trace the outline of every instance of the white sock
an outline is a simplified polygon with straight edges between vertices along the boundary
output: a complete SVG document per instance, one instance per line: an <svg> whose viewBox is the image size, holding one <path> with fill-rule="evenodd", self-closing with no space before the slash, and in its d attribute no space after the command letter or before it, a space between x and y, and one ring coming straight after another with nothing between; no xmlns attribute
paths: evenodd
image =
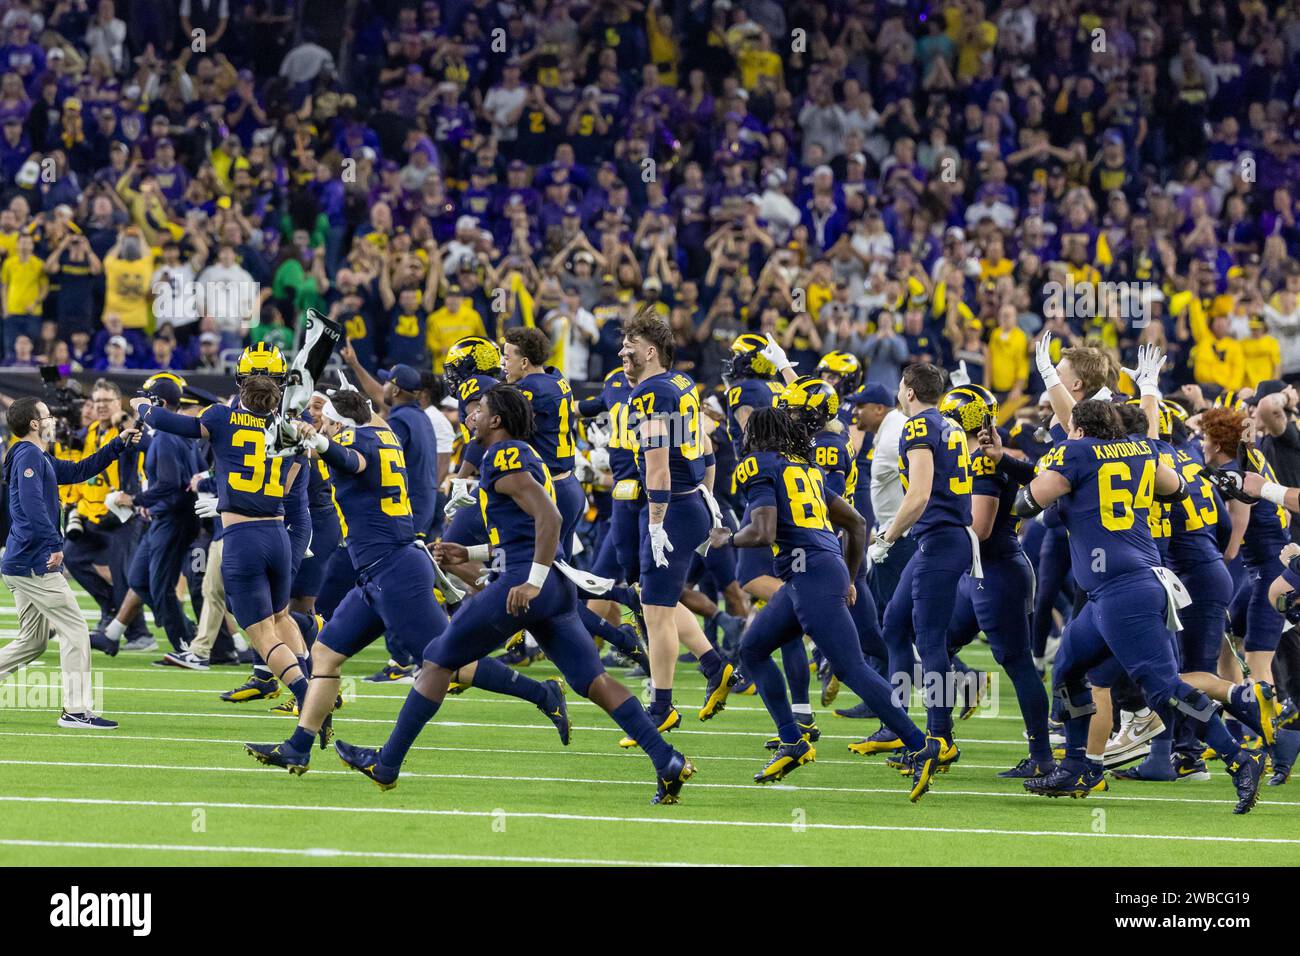
<svg viewBox="0 0 1300 956"><path fill-rule="evenodd" d="M1090 762L1094 762L1099 764L1103 763L1104 755L1100 754L1085 753L1086 759Z"/></svg>
<svg viewBox="0 0 1300 956"><path fill-rule="evenodd" d="M792 704L791 708L793 713L797 716L802 716L811 717L813 713L811 704Z"/></svg>
<svg viewBox="0 0 1300 956"><path fill-rule="evenodd" d="M1134 712L1135 719L1146 719L1151 716L1152 712L1149 707L1143 707Z"/></svg>
<svg viewBox="0 0 1300 956"><path fill-rule="evenodd" d="M119 640L126 630L126 625L121 623L116 619L112 619L105 629L106 637L110 640L115 641Z"/></svg>

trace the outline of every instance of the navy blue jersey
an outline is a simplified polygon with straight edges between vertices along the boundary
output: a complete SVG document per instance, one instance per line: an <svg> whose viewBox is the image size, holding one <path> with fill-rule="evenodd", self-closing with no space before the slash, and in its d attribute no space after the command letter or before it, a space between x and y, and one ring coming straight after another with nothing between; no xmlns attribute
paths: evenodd
<svg viewBox="0 0 1300 956"><path fill-rule="evenodd" d="M482 459L479 492L479 502L490 546L505 553L505 566L507 570L532 563L535 550L535 526L533 518L517 504L513 497L495 490L496 480L504 476L522 471L527 473L544 488L553 502L555 497L550 470L533 447L523 441L509 440L493 444L486 449Z"/></svg>
<svg viewBox="0 0 1300 956"><path fill-rule="evenodd" d="M545 371L530 374L514 383L529 400L533 408L535 430L530 442L552 473L561 474L572 471L576 446L573 428L577 413L569 382L548 366Z"/></svg>
<svg viewBox="0 0 1300 956"><path fill-rule="evenodd" d="M306 483L309 510L314 513L335 508L332 477L329 468L323 460L318 458L310 461L306 466L307 470ZM294 483L305 481L301 473Z"/></svg>
<svg viewBox="0 0 1300 956"><path fill-rule="evenodd" d="M923 514L913 527L912 533L917 539L934 530L947 526L967 527L971 524L970 499L972 483L968 445L965 433L933 407L908 419L904 426L900 442L900 475L905 490L908 482L908 454L911 449L924 448L931 450L934 463L931 493Z"/></svg>
<svg viewBox="0 0 1300 956"><path fill-rule="evenodd" d="M733 452L737 460L741 460L744 437L744 431L736 417L736 411L744 406L756 410L775 406L780 395L784 389L784 383L770 380L749 378L741 380L727 389L726 412L726 434L732 446Z"/></svg>
<svg viewBox="0 0 1300 956"><path fill-rule="evenodd" d="M693 380L683 373L666 371L645 379L634 387L630 401L629 427L638 437L636 455L639 474L644 488L646 481L646 451L656 448L667 448L669 455L670 489L673 493L686 493L703 482L705 468L703 459L700 407ZM640 435L641 424L650 421L661 422L663 434L646 438Z"/></svg>
<svg viewBox="0 0 1300 956"><path fill-rule="evenodd" d="M998 469L996 464L990 457L978 451L971 459L972 494L992 497L997 500L997 509L990 534L980 545L981 558L985 560L1004 558L1022 551L1019 535L1020 519L1012 514L1012 508L1020 485L1005 472Z"/></svg>
<svg viewBox="0 0 1300 956"><path fill-rule="evenodd" d="M824 430L817 433L813 438L815 462L824 475L826 490L854 505L859 473L857 461L846 431L834 432Z"/></svg>
<svg viewBox="0 0 1300 956"><path fill-rule="evenodd" d="M1173 448L1173 468L1186 482L1189 497L1169 507L1170 537L1169 557L1174 570L1192 565L1221 560L1222 554L1218 547L1217 528L1221 515L1220 504L1215 488L1204 475L1204 463L1199 449L1190 443Z"/></svg>
<svg viewBox="0 0 1300 956"><path fill-rule="evenodd" d="M1161 557L1161 563L1166 565L1172 538L1172 505L1153 500L1148 521L1153 540ZM1157 463L1172 469L1176 465L1172 446L1160 439L1149 439L1157 456ZM1139 438L1145 437L1139 434L1130 437Z"/></svg>
<svg viewBox="0 0 1300 956"><path fill-rule="evenodd" d="M353 450L366 460L366 469L357 475L335 472L335 494L348 530L347 541L350 559L358 570L369 567L398 548L406 546L415 540L412 508L409 497L404 452L401 442L391 429L366 425L346 429L337 436L334 443Z"/></svg>
<svg viewBox="0 0 1300 956"><path fill-rule="evenodd" d="M1148 438L1107 441L1087 438L1066 441L1052 449L1040 462L1041 469L1058 472L1069 481L1072 491L1058 500L1059 513L1068 532L1072 569L1078 584L1091 594L1119 576L1160 565L1159 554L1150 532L1148 514L1154 499L1157 454Z"/></svg>
<svg viewBox="0 0 1300 956"><path fill-rule="evenodd" d="M218 404L208 407L198 419L209 434L217 480L219 509L253 517L277 517L285 514L285 481L294 458L267 458L265 444L265 430L268 418L243 409Z"/></svg>
<svg viewBox="0 0 1300 956"><path fill-rule="evenodd" d="M775 452L758 452L743 459L736 467L737 486L746 498L749 508L775 507L777 516L776 538L773 547L775 571L785 581L801 569L796 561L798 555L806 557L814 552L830 552L842 556L841 545L829 518L825 480L821 470L815 464L788 459Z"/></svg>
<svg viewBox="0 0 1300 956"><path fill-rule="evenodd" d="M498 380L490 376L482 374L475 374L461 382L457 390L456 396L460 419L463 424L468 424L468 405L480 399L484 393L499 384Z"/></svg>
<svg viewBox="0 0 1300 956"><path fill-rule="evenodd" d="M608 374L604 380L600 400L609 417L610 436L608 450L612 474L615 481L638 478L635 452L636 444L635 434L628 427L630 407L628 403L632 390L627 380L625 372L620 368Z"/></svg>
<svg viewBox="0 0 1300 956"><path fill-rule="evenodd" d="M1250 518L1244 533L1241 549L1242 558L1248 567L1256 568L1272 566L1279 567L1278 554L1289 541L1289 513L1283 508L1262 499L1250 506ZM1258 472L1269 482L1278 482L1271 465L1259 450L1251 447L1248 451L1248 468L1239 460L1234 460L1223 466L1225 470L1241 472L1247 470Z"/></svg>

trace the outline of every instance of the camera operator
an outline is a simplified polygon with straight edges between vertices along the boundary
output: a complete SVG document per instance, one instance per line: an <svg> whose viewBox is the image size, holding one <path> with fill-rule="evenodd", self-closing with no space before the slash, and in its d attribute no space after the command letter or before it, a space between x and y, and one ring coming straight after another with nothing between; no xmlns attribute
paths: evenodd
<svg viewBox="0 0 1300 956"><path fill-rule="evenodd" d="M93 646L104 647L103 630L113 618L127 593L127 572L130 558L139 535L139 521L132 516L133 497L124 489L124 480L119 463L114 461L107 468L76 487L72 496L75 506L66 524L65 563L73 578L95 599L102 616L92 635ZM121 389L114 382L101 378L94 383L91 396L93 418L86 430L81 456L88 457L112 442L133 416L123 408ZM140 619L128 641L140 640L142 646L153 638Z"/></svg>
<svg viewBox="0 0 1300 956"><path fill-rule="evenodd" d="M43 400L27 397L11 403L5 420L16 440L5 459L6 495L9 528L0 572L14 596L19 618L18 637L0 650L0 680L42 656L53 630L59 635L63 710L57 724L70 729L114 729L118 725L93 713L89 633L75 597L62 571L64 552L58 525L59 506L58 485L82 482L107 468L140 433L129 428L76 464L54 458L47 452L54 439L55 422Z"/></svg>

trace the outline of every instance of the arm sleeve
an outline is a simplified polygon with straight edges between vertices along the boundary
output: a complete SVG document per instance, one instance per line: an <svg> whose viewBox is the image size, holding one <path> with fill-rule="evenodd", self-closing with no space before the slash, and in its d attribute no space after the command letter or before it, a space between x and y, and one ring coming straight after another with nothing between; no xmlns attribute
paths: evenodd
<svg viewBox="0 0 1300 956"><path fill-rule="evenodd" d="M359 454L338 444L331 440L327 440L328 444L324 452L320 456L331 469L350 475L359 474Z"/></svg>
<svg viewBox="0 0 1300 956"><path fill-rule="evenodd" d="M578 404L579 413L581 417L586 418L596 417L606 410L603 399L600 395L581 400Z"/></svg>
<svg viewBox="0 0 1300 956"><path fill-rule="evenodd" d="M998 469L1009 476L1012 480L1019 484L1028 484L1033 478L1035 474L1035 466L1031 462L1004 454L998 465Z"/></svg>
<svg viewBox="0 0 1300 956"><path fill-rule="evenodd" d="M115 438L105 446L90 456L74 463L51 457L57 484L74 484L83 482L103 471L119 457L124 447L120 438Z"/></svg>
<svg viewBox="0 0 1300 956"><path fill-rule="evenodd" d="M148 406L142 416L141 420L158 430L188 438L202 438L202 426L200 420L189 416L178 414L157 406Z"/></svg>

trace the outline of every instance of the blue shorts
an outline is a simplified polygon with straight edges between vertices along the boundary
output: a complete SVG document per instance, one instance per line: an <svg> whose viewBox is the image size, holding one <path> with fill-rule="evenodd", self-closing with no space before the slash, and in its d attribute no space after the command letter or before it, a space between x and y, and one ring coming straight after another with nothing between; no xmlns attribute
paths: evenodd
<svg viewBox="0 0 1300 956"><path fill-rule="evenodd" d="M1276 651L1281 638L1284 619L1267 598L1272 583L1282 572L1280 562L1271 562L1264 566L1247 566L1245 578L1240 584L1232 602L1234 623L1238 633L1244 633L1243 648L1247 651Z"/></svg>
<svg viewBox="0 0 1300 956"><path fill-rule="evenodd" d="M701 492L694 491L672 497L663 526L673 550L666 554L668 566L656 567L651 547L648 526L649 506L640 513L640 544L639 548L641 596L641 604L665 607L676 606L685 587L695 549L707 539L712 525L712 517Z"/></svg>
<svg viewBox="0 0 1300 956"><path fill-rule="evenodd" d="M1192 604L1178 612L1184 629L1177 634L1180 651L1182 671L1217 673L1219 656L1225 631L1226 615L1233 594L1232 577L1221 560L1172 568L1192 596Z"/></svg>
<svg viewBox="0 0 1300 956"><path fill-rule="evenodd" d="M416 543L395 550L359 577L356 584L341 601L318 638L318 642L346 657L352 657L386 632L396 647L417 654L431 640L444 632L448 623L447 616L436 600L434 593L436 582L433 565L424 549Z"/></svg>
<svg viewBox="0 0 1300 956"><path fill-rule="evenodd" d="M770 548L741 548L737 550L736 567L736 579L743 587L759 577L777 577L774 565L774 557ZM740 522L741 528L750 523L751 509L747 506Z"/></svg>
<svg viewBox="0 0 1300 956"><path fill-rule="evenodd" d="M283 522L276 520L253 520L224 527L221 569L228 603L240 627L245 629L269 618L288 607L292 560L290 539Z"/></svg>
<svg viewBox="0 0 1300 956"><path fill-rule="evenodd" d="M309 547L312 553L310 557L305 556L292 580L291 597L315 597L319 594L329 559L339 547L341 530L337 512L332 508L322 509L312 515L312 529Z"/></svg>
<svg viewBox="0 0 1300 956"><path fill-rule="evenodd" d="M531 633L547 656L578 694L586 696L592 681L604 672L595 644L577 615L577 592L574 584L553 569L538 596L533 599L527 612L518 616L508 613L506 601L511 588L528 580L527 565L509 569L476 594L464 601L444 633L430 642L424 649L423 658L434 665L454 671L489 654L516 632L525 628Z"/></svg>

